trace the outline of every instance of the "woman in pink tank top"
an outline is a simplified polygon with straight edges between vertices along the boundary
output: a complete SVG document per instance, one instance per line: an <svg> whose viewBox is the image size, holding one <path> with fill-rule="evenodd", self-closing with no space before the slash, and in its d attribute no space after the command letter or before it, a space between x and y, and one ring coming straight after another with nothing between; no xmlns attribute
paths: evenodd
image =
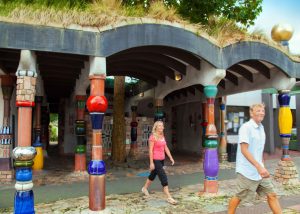
<svg viewBox="0 0 300 214"><path fill-rule="evenodd" d="M152 133L150 137L149 138L149 150L150 168L151 172L146 181L145 184L142 189L142 191L147 197L149 194L148 189L154 179L156 179L155 178L157 174L159 178L162 186L163 186L163 190L167 197L167 201L171 204L177 204L177 201L173 199L171 195L170 194L168 186L168 179L163 167L164 165L165 155L166 153L170 160L172 165L175 163L166 142L163 131L164 129L164 125L162 121L156 121L153 126Z"/></svg>

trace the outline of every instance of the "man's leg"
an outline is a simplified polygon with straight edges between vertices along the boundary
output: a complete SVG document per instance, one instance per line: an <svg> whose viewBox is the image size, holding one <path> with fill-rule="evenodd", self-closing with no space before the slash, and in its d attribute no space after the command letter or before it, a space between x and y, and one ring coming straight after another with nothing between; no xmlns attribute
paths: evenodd
<svg viewBox="0 0 300 214"><path fill-rule="evenodd" d="M228 210L228 214L234 214L241 200L237 197L235 196L233 197L232 197L229 203Z"/></svg>
<svg viewBox="0 0 300 214"><path fill-rule="evenodd" d="M279 201L275 192L275 189L273 184L270 178L263 178L260 184L257 189L257 193L261 196L266 195L268 203L271 209L274 214L281 214L282 212L281 205L280 207Z"/></svg>
<svg viewBox="0 0 300 214"><path fill-rule="evenodd" d="M280 207L279 201L277 197L276 193L270 193L268 194L267 195L267 200L269 205L271 209L274 214L281 214L282 212L281 205Z"/></svg>

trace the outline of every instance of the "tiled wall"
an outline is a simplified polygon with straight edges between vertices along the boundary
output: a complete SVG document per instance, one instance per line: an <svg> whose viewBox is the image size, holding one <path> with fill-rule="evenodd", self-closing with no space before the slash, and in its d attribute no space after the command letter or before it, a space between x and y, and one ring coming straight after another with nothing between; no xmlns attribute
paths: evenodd
<svg viewBox="0 0 300 214"><path fill-rule="evenodd" d="M137 134L138 134L137 138L138 148L138 158L142 158L148 155L148 139L151 133L152 129L153 122L153 118L139 117L137 117L138 127ZM102 134L104 153L104 158L110 157L111 153L112 143L111 139L112 133L113 121L111 116L105 116L103 123ZM90 159L91 155L92 133L91 125L89 115L86 115L87 127L87 159ZM127 153L129 152L131 139L130 134L131 136L131 126L130 128L131 118L126 116L125 120L126 126L126 141L125 139Z"/></svg>

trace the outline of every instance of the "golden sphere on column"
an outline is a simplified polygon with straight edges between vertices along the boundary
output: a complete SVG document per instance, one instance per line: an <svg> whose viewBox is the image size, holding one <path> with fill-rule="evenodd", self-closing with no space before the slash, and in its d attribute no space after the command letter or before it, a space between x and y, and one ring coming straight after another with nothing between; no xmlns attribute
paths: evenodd
<svg viewBox="0 0 300 214"><path fill-rule="evenodd" d="M291 25L287 24L278 24L274 26L273 27L271 33L272 38L273 40L278 42L281 41L286 41L290 40L293 34L294 30Z"/></svg>

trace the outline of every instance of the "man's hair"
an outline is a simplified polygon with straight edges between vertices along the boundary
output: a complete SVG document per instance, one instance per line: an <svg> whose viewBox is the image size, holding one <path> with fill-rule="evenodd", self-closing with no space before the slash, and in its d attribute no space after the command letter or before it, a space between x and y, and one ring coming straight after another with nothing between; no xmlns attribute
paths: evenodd
<svg viewBox="0 0 300 214"><path fill-rule="evenodd" d="M250 112L253 112L254 108L258 108L257 107L261 108L265 108L265 104L263 103L257 103L259 104L254 104L250 106Z"/></svg>

